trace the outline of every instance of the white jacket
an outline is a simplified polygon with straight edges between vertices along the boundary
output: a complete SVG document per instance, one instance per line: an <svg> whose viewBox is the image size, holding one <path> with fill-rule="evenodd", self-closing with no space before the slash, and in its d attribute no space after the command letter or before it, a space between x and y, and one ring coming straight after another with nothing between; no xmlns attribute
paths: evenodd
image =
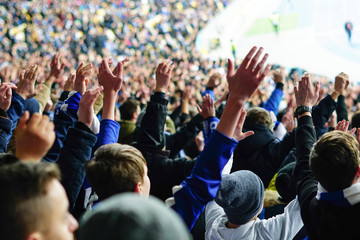
<svg viewBox="0 0 360 240"><path fill-rule="evenodd" d="M265 239L269 240L284 239L292 239L299 231L303 226L303 224L300 213L300 206L296 198L285 207L284 213L266 220L255 219L235 229L225 227L228 220L224 211L214 200L207 205L205 214L206 224L206 228L205 239L210 240L220 240L224 239L228 240L233 239L260 240Z"/></svg>

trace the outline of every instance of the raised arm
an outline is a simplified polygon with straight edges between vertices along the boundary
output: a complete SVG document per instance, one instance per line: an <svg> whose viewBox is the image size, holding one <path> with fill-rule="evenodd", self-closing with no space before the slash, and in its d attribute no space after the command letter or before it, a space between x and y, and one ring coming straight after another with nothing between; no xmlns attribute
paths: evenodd
<svg viewBox="0 0 360 240"><path fill-rule="evenodd" d="M17 88L16 87L13 83L7 82L1 84L0 89L0 153L2 153L6 152L7 148L7 140L6 138L9 133L10 135L11 125L12 127L12 122L8 117L7 111L10 108L12 96L12 91Z"/></svg>
<svg viewBox="0 0 360 240"><path fill-rule="evenodd" d="M79 103L79 116L78 121L75 126L70 128L64 142L64 145L61 150L57 161L62 174L62 183L67 193L69 200L71 210L75 205L75 203L82 185L84 183L85 173L84 167L86 162L91 159L92 150L95 145L97 138L90 128L93 121L93 106L96 100L103 88L98 86L97 88L87 91L83 95Z"/></svg>
<svg viewBox="0 0 360 240"><path fill-rule="evenodd" d="M309 111L305 111L298 116L298 126L296 132L296 155L297 159L296 166L294 170L294 174L297 184L297 193L298 191L300 205L303 206L304 201L310 199L316 194L317 186L317 182L314 177L311 171L309 164L309 160L311 149L316 140L316 137L313 125L311 114ZM308 75L304 75L299 83L299 86L295 88L295 92L296 100L298 106L304 106L310 108L315 104L319 94L319 83L316 83L315 88L313 86Z"/></svg>
<svg viewBox="0 0 360 240"><path fill-rule="evenodd" d="M118 63L114 70L112 72L109 66L113 63L111 58L107 58L102 61L99 69L98 80L100 85L104 86L103 109L102 116L102 120L100 125L100 129L98 142L96 146L99 147L106 144L112 143L116 143L119 137L120 125L114 119L115 106L119 90L120 90L122 85L123 79L123 71L124 65L128 60L128 58Z"/></svg>
<svg viewBox="0 0 360 240"><path fill-rule="evenodd" d="M154 151L162 150L165 145L164 127L167 114L167 107L168 101L165 96L170 82L171 75L173 68L172 62L169 60L165 60L158 65L156 69L156 82L155 93L151 97L150 101L147 106L146 111L141 122L140 128L136 130L138 134L137 135L137 146L141 151L145 150Z"/></svg>
<svg viewBox="0 0 360 240"><path fill-rule="evenodd" d="M268 56L267 53L260 62L258 61L264 49L260 48L258 52L255 46L248 54L238 69L235 72L232 61L228 59L228 67L227 80L229 84L229 99L216 130L210 138L209 142L200 156L196 164L190 177L183 181L180 188L178 188L174 195L174 199L175 203L172 207L183 217L190 230L200 214L204 209L206 204L214 198L216 194L221 181L221 173L232 153L237 143L238 142L232 138L236 137L238 141L242 140L254 133L252 132L242 133L242 126L247 112L242 108L247 100L257 88L269 69L268 65L264 70L263 67Z"/></svg>

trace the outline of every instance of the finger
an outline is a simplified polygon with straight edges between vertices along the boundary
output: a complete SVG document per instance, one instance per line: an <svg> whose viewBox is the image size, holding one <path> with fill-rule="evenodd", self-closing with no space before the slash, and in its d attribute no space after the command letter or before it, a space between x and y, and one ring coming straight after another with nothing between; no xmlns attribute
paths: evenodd
<svg viewBox="0 0 360 240"><path fill-rule="evenodd" d="M33 80L36 79L37 76L39 71L39 66L36 65L36 67L32 77Z"/></svg>
<svg viewBox="0 0 360 240"><path fill-rule="evenodd" d="M255 45L249 52L244 59L239 68L239 69L241 68L242 69L246 69L250 61L257 49L257 48Z"/></svg>
<svg viewBox="0 0 360 240"><path fill-rule="evenodd" d="M254 132L252 131L248 131L242 134L243 136L242 140L243 140L248 137L254 135Z"/></svg>
<svg viewBox="0 0 360 240"><path fill-rule="evenodd" d="M250 62L249 67L248 65L248 69L253 70L254 70L255 67L258 62L259 59L264 49L261 46L258 51L257 51L255 55Z"/></svg>
<svg viewBox="0 0 360 240"><path fill-rule="evenodd" d="M11 99L12 95L12 88L8 87L6 90L6 96L5 94L6 98Z"/></svg>
<svg viewBox="0 0 360 240"><path fill-rule="evenodd" d="M39 120L38 125L38 129L46 129L46 127L50 121L49 117L46 115L42 115Z"/></svg>
<svg viewBox="0 0 360 240"><path fill-rule="evenodd" d="M51 122L50 121L47 125L45 130L47 130L45 131L51 133L54 132L55 128L55 125Z"/></svg>
<svg viewBox="0 0 360 240"><path fill-rule="evenodd" d="M228 57L227 72L227 78L228 78L234 75L234 70L235 72L233 63Z"/></svg>
<svg viewBox="0 0 360 240"><path fill-rule="evenodd" d="M119 78L121 78L123 72L123 68L124 68L123 62L120 62L118 63L116 69L117 67L116 76Z"/></svg>
<svg viewBox="0 0 360 240"><path fill-rule="evenodd" d="M350 130L349 134L353 135L356 131L356 128L354 128Z"/></svg>
<svg viewBox="0 0 360 240"><path fill-rule="evenodd" d="M254 70L254 71L257 75L262 69L265 64L265 63L267 60L269 55L267 54L266 53L260 62L256 67Z"/></svg>
<svg viewBox="0 0 360 240"><path fill-rule="evenodd" d="M258 78L258 81L262 81L270 70L271 68L270 64L269 63L266 67L261 73Z"/></svg>
<svg viewBox="0 0 360 240"><path fill-rule="evenodd" d="M349 121L345 121L344 126L345 131L347 131L349 127Z"/></svg>
<svg viewBox="0 0 360 240"><path fill-rule="evenodd" d="M20 119L19 119L17 127L18 129L23 130L25 128L30 116L29 112L27 111L26 110Z"/></svg>
<svg viewBox="0 0 360 240"><path fill-rule="evenodd" d="M173 62L170 62L170 64L166 73L169 74L172 72L175 66L174 67ZM191 89L190 90L191 92Z"/></svg>
<svg viewBox="0 0 360 240"><path fill-rule="evenodd" d="M246 117L246 112L244 108L242 108L240 114L239 120L238 121L238 125L241 126L241 130Z"/></svg>
<svg viewBox="0 0 360 240"><path fill-rule="evenodd" d="M76 74L79 74L81 69L82 69L82 68L84 64L84 63L81 62L79 66L76 71Z"/></svg>
<svg viewBox="0 0 360 240"><path fill-rule="evenodd" d="M196 107L199 113L202 113L202 110L198 104L196 104Z"/></svg>

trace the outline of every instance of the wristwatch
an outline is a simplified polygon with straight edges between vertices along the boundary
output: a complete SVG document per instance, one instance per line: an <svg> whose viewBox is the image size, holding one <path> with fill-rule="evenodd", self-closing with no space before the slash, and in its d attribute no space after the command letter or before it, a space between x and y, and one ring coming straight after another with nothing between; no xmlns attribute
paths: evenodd
<svg viewBox="0 0 360 240"><path fill-rule="evenodd" d="M301 115L306 112L308 112L312 113L312 108L305 106L301 105L297 107L294 113L294 116L297 117L300 115Z"/></svg>

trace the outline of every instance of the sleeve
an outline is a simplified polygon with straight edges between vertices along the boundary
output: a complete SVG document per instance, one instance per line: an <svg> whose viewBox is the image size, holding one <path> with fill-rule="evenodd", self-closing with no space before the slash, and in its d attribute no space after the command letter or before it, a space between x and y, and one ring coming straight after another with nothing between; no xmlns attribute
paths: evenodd
<svg viewBox="0 0 360 240"><path fill-rule="evenodd" d="M10 139L19 119L22 115L24 112L24 104L25 100L18 94L14 91L13 92L11 105L7 112L9 118L12 122L12 125L10 131L7 135L6 137L7 141L7 145L10 141Z"/></svg>
<svg viewBox="0 0 360 240"><path fill-rule="evenodd" d="M70 205L70 209L73 209L74 206L82 185L83 185L85 177L85 168L84 170L85 163L91 159L92 150L96 142L97 138L85 124L78 122L75 127L71 127L69 130L65 140L64 145L59 154L57 162L61 171L62 177L61 181L65 189L69 199Z"/></svg>
<svg viewBox="0 0 360 240"><path fill-rule="evenodd" d="M321 130L324 128L325 124L329 119L333 112L336 108L336 102L332 99L330 95L327 96L321 100L317 106L313 107L312 113L313 123L315 127L317 135L317 137L321 136L324 131Z"/></svg>
<svg viewBox="0 0 360 240"><path fill-rule="evenodd" d="M338 97L337 106L336 104L337 121L341 121L344 120L348 121L348 113L345 101L345 99L344 95L339 95Z"/></svg>
<svg viewBox="0 0 360 240"><path fill-rule="evenodd" d="M205 214L205 238L208 239L210 238L206 235L210 230L211 230L214 222L217 218L224 215L225 213L222 207L221 207L213 200L206 205Z"/></svg>
<svg viewBox="0 0 360 240"><path fill-rule="evenodd" d="M204 210L207 203L215 198L219 186L221 181L221 175L222 171L232 154L234 149L237 145L237 141L229 138L221 133L215 130L204 150L200 155L190 176L182 182L179 190L174 193L175 204L173 206L174 210L178 212L189 228L191 230L197 218Z"/></svg>
<svg viewBox="0 0 360 240"><path fill-rule="evenodd" d="M55 128L56 137L55 141L53 145L44 158L47 161L52 162L56 162L66 136L69 127L73 127L77 121L77 113L79 105L79 102L81 98L81 94L77 92L73 92L69 94L69 98L63 102L57 102L55 108L54 122Z"/></svg>
<svg viewBox="0 0 360 240"><path fill-rule="evenodd" d="M284 93L283 92L284 84L282 83L278 83L277 82L276 87L267 101L264 105L263 108L269 111L273 111L276 116L278 113L279 106L282 99Z"/></svg>
<svg viewBox="0 0 360 240"><path fill-rule="evenodd" d="M153 149L162 150L165 145L164 129L167 113L167 107L168 101L165 97L165 94L159 92L155 92L151 97L151 99L146 109L145 113L141 122L140 128L136 130L137 132L136 142L138 147L142 149Z"/></svg>
<svg viewBox="0 0 360 240"><path fill-rule="evenodd" d="M170 158L171 158L175 157L184 146L190 141L195 138L197 134L201 131L203 124L203 117L199 114L198 114L192 118L190 122L187 123L182 127L174 134L169 136L166 136L166 149L170 151Z"/></svg>
<svg viewBox="0 0 360 240"><path fill-rule="evenodd" d="M269 159L270 160L272 165L276 168L280 167L280 166L285 158L289 153L291 150L295 145L295 130L291 132L286 134L283 139L282 141L277 140L268 145L268 149Z"/></svg>
<svg viewBox="0 0 360 240"><path fill-rule="evenodd" d="M4 110L0 109L0 153L5 153L7 150L7 136L10 132L12 125L12 123L10 119L8 119L7 114Z"/></svg>
<svg viewBox="0 0 360 240"><path fill-rule="evenodd" d="M95 149L99 148L100 146L112 143L117 143L119 137L120 125L119 123L113 120L107 119L105 119L100 122L100 130L98 138L98 141Z"/></svg>
<svg viewBox="0 0 360 240"><path fill-rule="evenodd" d="M39 92L34 98L39 101L40 111L38 112L43 112L47 102L50 97L51 93L51 91L49 87L44 84L42 84L42 88Z"/></svg>
<svg viewBox="0 0 360 240"><path fill-rule="evenodd" d="M298 197L302 211L308 208L310 200L316 195L317 189L317 182L314 177L310 168L309 163L309 159L311 150L316 140L315 132L313 126L312 118L308 116L304 116L298 120L298 126L296 132L296 159L297 157L296 165L294 171L294 176L296 181Z"/></svg>
<svg viewBox="0 0 360 240"><path fill-rule="evenodd" d="M219 119L215 117L211 117L207 119L203 122L203 132L205 145L207 144L209 140L211 135L216 128L219 122Z"/></svg>
<svg viewBox="0 0 360 240"><path fill-rule="evenodd" d="M263 228L266 229L270 236L267 235L268 238L275 239L292 239L300 230L304 226L301 217L300 210L300 206L298 200L294 199L286 206L283 213L267 220L263 220L258 223L262 225Z"/></svg>

